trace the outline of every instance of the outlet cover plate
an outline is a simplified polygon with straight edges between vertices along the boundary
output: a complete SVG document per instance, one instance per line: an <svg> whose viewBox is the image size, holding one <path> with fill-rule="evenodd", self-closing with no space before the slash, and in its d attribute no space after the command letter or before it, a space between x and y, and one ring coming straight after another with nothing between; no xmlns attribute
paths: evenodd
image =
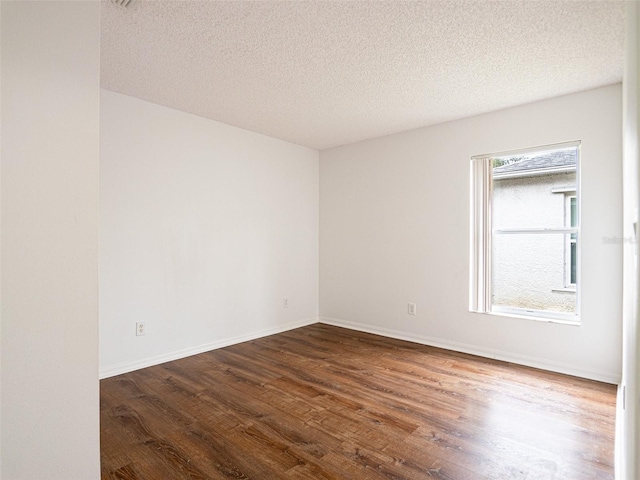
<svg viewBox="0 0 640 480"><path fill-rule="evenodd" d="M136 322L136 336L141 336L146 335L146 326L145 322Z"/></svg>

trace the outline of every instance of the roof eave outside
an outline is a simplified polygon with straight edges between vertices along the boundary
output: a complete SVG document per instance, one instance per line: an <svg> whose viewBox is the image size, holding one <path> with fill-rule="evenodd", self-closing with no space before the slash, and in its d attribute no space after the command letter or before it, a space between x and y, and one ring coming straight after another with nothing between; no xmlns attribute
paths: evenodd
<svg viewBox="0 0 640 480"><path fill-rule="evenodd" d="M537 169L525 170L494 174L493 177L494 180L500 180L505 179L526 177L543 175L559 173L567 173L576 171L576 166L563 166L561 167L557 167Z"/></svg>

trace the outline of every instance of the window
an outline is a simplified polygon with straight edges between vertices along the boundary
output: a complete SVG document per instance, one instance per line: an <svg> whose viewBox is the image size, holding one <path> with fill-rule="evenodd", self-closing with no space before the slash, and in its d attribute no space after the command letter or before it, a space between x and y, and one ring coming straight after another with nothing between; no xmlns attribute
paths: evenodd
<svg viewBox="0 0 640 480"><path fill-rule="evenodd" d="M577 233L571 233L567 243L567 249L565 255L565 286L568 288L575 288L576 284L577 258ZM577 228L577 198L575 194L573 195L566 195L566 226L573 228Z"/></svg>
<svg viewBox="0 0 640 480"><path fill-rule="evenodd" d="M579 254L579 194L578 189L579 141L548 147L473 157L471 164L471 196L472 204L471 235L471 276L470 309L476 312L514 315L576 323L578 318Z"/></svg>

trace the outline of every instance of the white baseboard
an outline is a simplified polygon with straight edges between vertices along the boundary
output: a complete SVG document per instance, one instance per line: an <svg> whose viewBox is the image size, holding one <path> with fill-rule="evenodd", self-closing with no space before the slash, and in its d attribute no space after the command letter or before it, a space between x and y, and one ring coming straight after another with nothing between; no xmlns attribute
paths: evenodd
<svg viewBox="0 0 640 480"><path fill-rule="evenodd" d="M174 360L259 338L317 323L322 323L411 342L513 363L613 384L619 384L620 380L619 376L608 372L589 370L572 365L524 355L437 338L431 337L349 321L326 317L312 317L272 328L196 346L144 359L112 365L100 368L99 377L103 379Z"/></svg>
<svg viewBox="0 0 640 480"><path fill-rule="evenodd" d="M608 372L584 369L573 365L551 361L542 358L534 357L458 342L415 334L338 319L326 317L319 317L319 322L326 324L378 335L440 348L513 363L545 370L613 384L619 384L621 379L619 375L612 374Z"/></svg>
<svg viewBox="0 0 640 480"><path fill-rule="evenodd" d="M313 317L289 323L268 329L204 344L179 350L148 358L106 366L99 369L99 378L103 379L171 361L202 353L275 334L309 325L319 322L317 317Z"/></svg>

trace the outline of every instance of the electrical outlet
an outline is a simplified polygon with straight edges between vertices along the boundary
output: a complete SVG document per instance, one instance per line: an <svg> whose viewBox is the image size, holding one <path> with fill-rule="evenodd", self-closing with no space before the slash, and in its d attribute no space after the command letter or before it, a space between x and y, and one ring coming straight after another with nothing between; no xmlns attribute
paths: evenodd
<svg viewBox="0 0 640 480"><path fill-rule="evenodd" d="M416 304L414 303L408 303L408 314L411 315L416 315Z"/></svg>
<svg viewBox="0 0 640 480"><path fill-rule="evenodd" d="M141 336L146 334L146 327L145 322L136 322L136 336Z"/></svg>
<svg viewBox="0 0 640 480"><path fill-rule="evenodd" d="M282 302L282 307L284 308L288 308L288 299L287 297L283 297Z"/></svg>

